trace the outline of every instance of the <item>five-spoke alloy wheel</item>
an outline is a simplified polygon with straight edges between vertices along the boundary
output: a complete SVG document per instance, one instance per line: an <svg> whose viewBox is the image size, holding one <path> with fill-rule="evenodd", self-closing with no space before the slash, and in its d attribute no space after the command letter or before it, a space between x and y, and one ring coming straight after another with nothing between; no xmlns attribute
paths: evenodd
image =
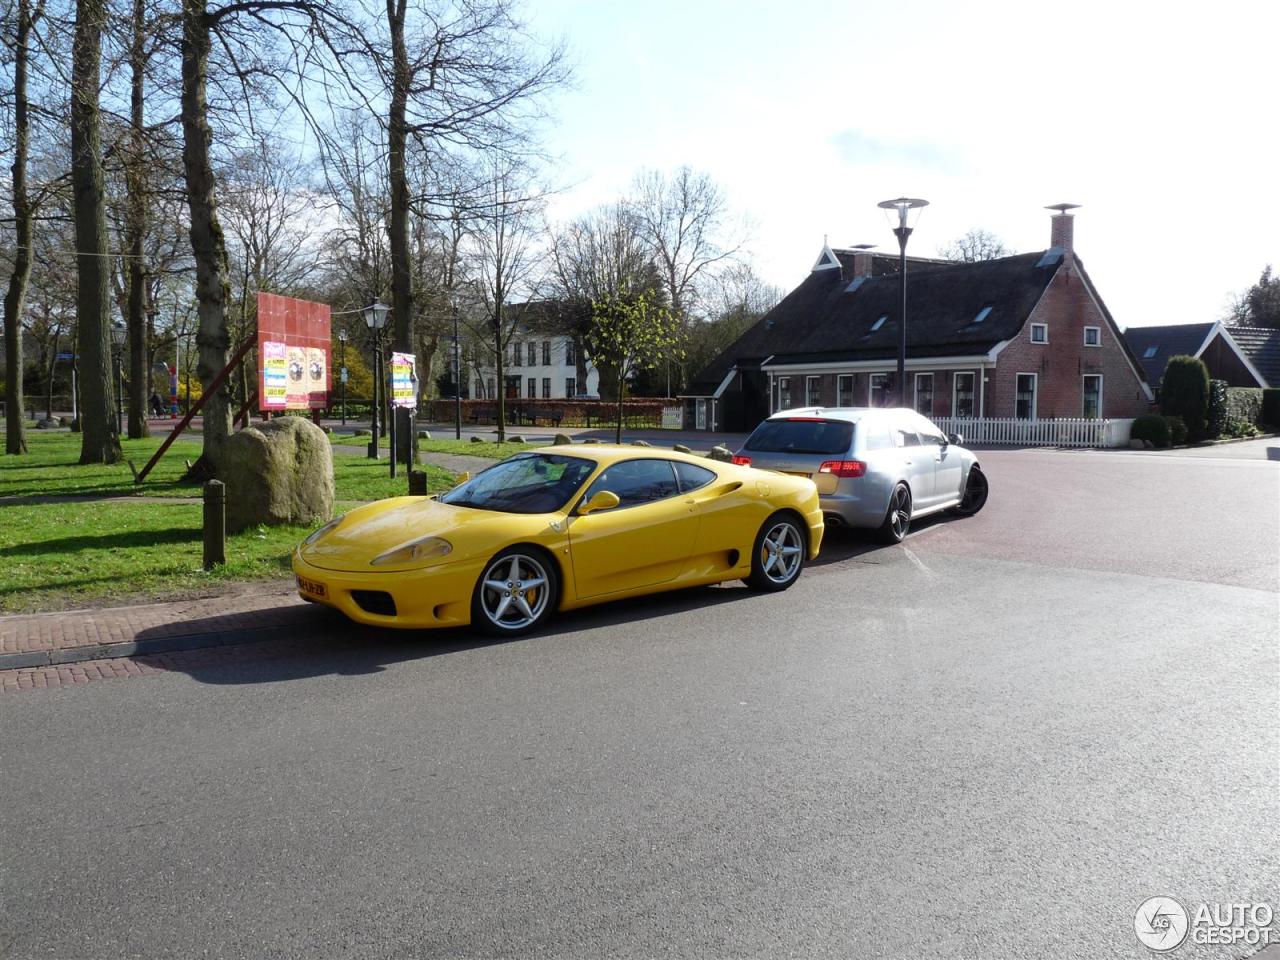
<svg viewBox="0 0 1280 960"><path fill-rule="evenodd" d="M882 541L891 544L901 543L909 531L912 512L912 499L910 491L905 483L899 483L892 492L886 517L879 531Z"/></svg>
<svg viewBox="0 0 1280 960"><path fill-rule="evenodd" d="M477 583L472 600L472 625L490 635L511 636L528 632L549 616L557 596L556 572L552 563L536 548L515 546L501 552L492 559Z"/></svg>
<svg viewBox="0 0 1280 960"><path fill-rule="evenodd" d="M970 469L965 488L960 502L955 508L956 513L963 516L971 516L980 511L987 501L989 490L988 482L979 466L974 465Z"/></svg>
<svg viewBox="0 0 1280 960"><path fill-rule="evenodd" d="M774 592L785 590L792 585L799 576L804 564L806 552L806 535L800 523L794 516L787 514L775 514L761 527L755 542L752 559L752 572L746 583L754 590Z"/></svg>

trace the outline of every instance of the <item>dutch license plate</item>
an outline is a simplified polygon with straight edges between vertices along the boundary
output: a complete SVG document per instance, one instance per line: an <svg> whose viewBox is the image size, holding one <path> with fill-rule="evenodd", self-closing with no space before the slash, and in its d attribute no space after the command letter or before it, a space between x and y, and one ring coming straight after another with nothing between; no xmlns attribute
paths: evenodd
<svg viewBox="0 0 1280 960"><path fill-rule="evenodd" d="M300 590L307 595L318 598L327 598L327 590L326 585L298 576L296 578Z"/></svg>

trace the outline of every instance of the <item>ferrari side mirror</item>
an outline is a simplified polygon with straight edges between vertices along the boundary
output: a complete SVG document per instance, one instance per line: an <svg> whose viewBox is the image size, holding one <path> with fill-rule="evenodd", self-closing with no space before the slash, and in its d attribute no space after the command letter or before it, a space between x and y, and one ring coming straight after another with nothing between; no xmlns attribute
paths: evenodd
<svg viewBox="0 0 1280 960"><path fill-rule="evenodd" d="M621 502L619 497L613 492L606 490L602 490L594 494L591 498L579 506L577 513L582 516L592 512L611 509L617 507Z"/></svg>

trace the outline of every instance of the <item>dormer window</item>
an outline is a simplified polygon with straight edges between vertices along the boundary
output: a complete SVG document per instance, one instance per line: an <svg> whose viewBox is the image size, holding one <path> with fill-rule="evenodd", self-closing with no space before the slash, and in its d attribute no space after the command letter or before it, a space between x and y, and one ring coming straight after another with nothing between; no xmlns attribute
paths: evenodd
<svg viewBox="0 0 1280 960"><path fill-rule="evenodd" d="M1158 351L1158 346L1154 345L1147 347L1143 355L1143 359L1151 359L1155 357Z"/></svg>
<svg viewBox="0 0 1280 960"><path fill-rule="evenodd" d="M974 325L983 323L994 308L990 305L983 307L976 316L972 322Z"/></svg>
<svg viewBox="0 0 1280 960"><path fill-rule="evenodd" d="M871 333L879 330L884 325L888 318L888 314L883 314L876 319L870 328Z"/></svg>

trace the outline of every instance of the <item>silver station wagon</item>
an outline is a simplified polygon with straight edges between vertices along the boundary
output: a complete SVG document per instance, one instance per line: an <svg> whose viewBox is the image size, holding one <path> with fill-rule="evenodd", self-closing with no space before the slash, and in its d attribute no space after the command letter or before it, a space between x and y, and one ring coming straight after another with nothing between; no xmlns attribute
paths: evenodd
<svg viewBox="0 0 1280 960"><path fill-rule="evenodd" d="M885 542L898 543L907 535L912 520L943 511L972 516L985 505L989 486L974 453L961 447L963 437L945 434L924 416L906 408L835 408L807 407L778 412L759 425L734 457L734 462L768 470L810 477L816 484L827 525L877 529Z"/></svg>

